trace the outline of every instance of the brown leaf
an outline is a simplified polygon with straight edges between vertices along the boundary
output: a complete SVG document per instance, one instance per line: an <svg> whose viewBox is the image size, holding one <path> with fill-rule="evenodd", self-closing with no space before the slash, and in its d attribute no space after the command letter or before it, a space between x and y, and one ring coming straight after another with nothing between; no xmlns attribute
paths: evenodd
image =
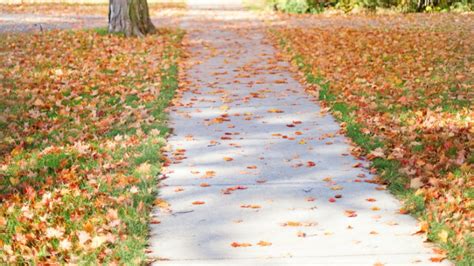
<svg viewBox="0 0 474 266"><path fill-rule="evenodd" d="M232 241L231 246L235 248L242 247L249 247L253 245L249 243L241 243L237 242L233 242Z"/></svg>
<svg viewBox="0 0 474 266"><path fill-rule="evenodd" d="M246 205L242 205L239 207L243 208L258 209L262 207L260 205L256 205L248 204Z"/></svg>

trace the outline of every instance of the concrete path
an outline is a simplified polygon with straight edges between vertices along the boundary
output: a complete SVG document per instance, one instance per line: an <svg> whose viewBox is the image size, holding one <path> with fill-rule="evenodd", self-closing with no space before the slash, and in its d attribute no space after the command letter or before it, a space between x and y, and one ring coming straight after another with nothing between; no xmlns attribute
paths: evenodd
<svg viewBox="0 0 474 266"><path fill-rule="evenodd" d="M353 264L372 265L377 263L426 265L435 254L423 241L422 237L413 233L417 231L417 222L411 216L399 214L400 203L380 186L366 181L373 178L364 167L367 163L350 156L351 146L346 138L338 134L339 126L331 116L323 113L317 103L292 76L288 63L276 60L276 51L266 40L261 22L251 13L243 10L234 3L211 10L195 1L183 19L182 26L187 30L190 49L189 67L186 71L187 81L182 89L180 103L171 110L171 125L175 133L169 140L172 149L169 153L170 163L162 178L159 198L164 200L154 212L155 222L151 225L150 256L156 259L156 263L173 265L190 264L274 265L279 264Z"/></svg>

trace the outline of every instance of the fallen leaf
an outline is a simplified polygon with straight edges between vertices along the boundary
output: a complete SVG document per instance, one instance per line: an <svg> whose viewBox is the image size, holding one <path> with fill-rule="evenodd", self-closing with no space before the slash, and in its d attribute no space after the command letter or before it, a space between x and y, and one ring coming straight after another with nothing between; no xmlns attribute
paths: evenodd
<svg viewBox="0 0 474 266"><path fill-rule="evenodd" d="M415 233L415 234L426 233L428 231L429 227L429 225L427 221L420 221L418 225L418 229Z"/></svg>
<svg viewBox="0 0 474 266"><path fill-rule="evenodd" d="M262 207L260 205L256 205L248 204L246 205L241 205L241 208L245 208L258 209Z"/></svg>
<svg viewBox="0 0 474 266"><path fill-rule="evenodd" d="M269 113L283 113L284 111L279 109L271 108L273 109L269 109L268 112Z"/></svg>
<svg viewBox="0 0 474 266"><path fill-rule="evenodd" d="M444 256L438 256L436 257L432 257L431 256L430 261L439 263L440 262L441 262L447 258Z"/></svg>
<svg viewBox="0 0 474 266"><path fill-rule="evenodd" d="M156 206L160 208L169 208L170 206L170 204L166 201L160 198L157 198L154 202L155 206Z"/></svg>
<svg viewBox="0 0 474 266"><path fill-rule="evenodd" d="M348 217L357 217L357 215L356 211L352 210L345 210L344 214Z"/></svg>
<svg viewBox="0 0 474 266"><path fill-rule="evenodd" d="M443 242L443 243L447 243L449 235L448 231L444 230L442 230L438 233L437 237L438 235L439 240Z"/></svg>
<svg viewBox="0 0 474 266"><path fill-rule="evenodd" d="M302 226L307 227L311 227L317 225L317 223L315 222L299 222L293 221L289 221L284 223L283 222L282 226L294 227L298 227Z"/></svg>
<svg viewBox="0 0 474 266"><path fill-rule="evenodd" d="M244 190L248 188L246 186L242 186L240 185L238 186L230 187L222 190L223 194L231 194L231 192L238 190Z"/></svg>
<svg viewBox="0 0 474 266"><path fill-rule="evenodd" d="M272 244L272 243L264 241L260 241L256 244L263 247L264 246L271 246Z"/></svg>
<svg viewBox="0 0 474 266"><path fill-rule="evenodd" d="M216 172L214 171L206 171L204 175L203 174L202 178L211 178L215 176L216 174Z"/></svg>
<svg viewBox="0 0 474 266"><path fill-rule="evenodd" d="M249 247L253 245L249 243L244 243L234 242L230 244L232 245L231 246L235 248L240 247Z"/></svg>

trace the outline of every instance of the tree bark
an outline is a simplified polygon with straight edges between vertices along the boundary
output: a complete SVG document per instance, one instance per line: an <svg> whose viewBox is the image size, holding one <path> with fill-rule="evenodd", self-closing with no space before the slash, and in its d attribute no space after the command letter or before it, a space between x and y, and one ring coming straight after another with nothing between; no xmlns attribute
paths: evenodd
<svg viewBox="0 0 474 266"><path fill-rule="evenodd" d="M123 33L127 36L135 36L142 37L147 34L154 33L156 30L150 19L149 10L147 0L109 0L109 14L108 18L109 22L108 29L110 33Z"/></svg>

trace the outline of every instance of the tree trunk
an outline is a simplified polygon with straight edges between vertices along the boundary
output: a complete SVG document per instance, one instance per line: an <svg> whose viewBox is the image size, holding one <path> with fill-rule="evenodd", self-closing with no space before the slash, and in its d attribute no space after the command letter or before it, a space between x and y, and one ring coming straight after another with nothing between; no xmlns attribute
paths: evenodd
<svg viewBox="0 0 474 266"><path fill-rule="evenodd" d="M155 32L155 28L150 19L147 0L109 0L109 24L108 29L110 33L123 33L127 36L135 36L142 37L145 35Z"/></svg>

